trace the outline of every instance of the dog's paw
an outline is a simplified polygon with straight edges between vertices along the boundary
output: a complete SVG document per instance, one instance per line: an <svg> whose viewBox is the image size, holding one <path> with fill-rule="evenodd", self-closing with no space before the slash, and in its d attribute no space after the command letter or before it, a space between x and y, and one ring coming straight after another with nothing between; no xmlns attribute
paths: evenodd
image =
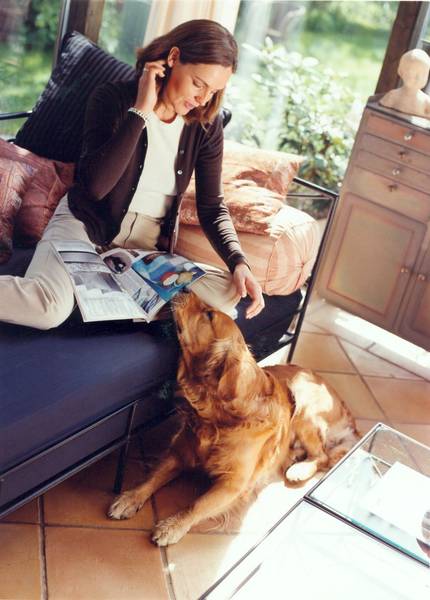
<svg viewBox="0 0 430 600"><path fill-rule="evenodd" d="M136 494L132 491L123 493L119 498L113 502L108 511L108 516L112 519L129 519L133 517L143 505L144 503L136 497Z"/></svg>
<svg viewBox="0 0 430 600"><path fill-rule="evenodd" d="M153 542L159 546L165 546L176 543L188 532L189 528L184 522L184 519L178 514L169 517L157 523L153 530L151 538Z"/></svg>
<svg viewBox="0 0 430 600"><path fill-rule="evenodd" d="M317 470L317 466L314 461L302 461L294 464L288 468L285 474L287 481L294 483L303 482L311 478L315 474Z"/></svg>

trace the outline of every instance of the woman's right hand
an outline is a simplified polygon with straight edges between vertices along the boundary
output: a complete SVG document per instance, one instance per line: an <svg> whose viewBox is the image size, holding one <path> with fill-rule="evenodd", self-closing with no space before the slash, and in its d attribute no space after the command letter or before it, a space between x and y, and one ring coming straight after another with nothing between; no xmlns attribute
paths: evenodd
<svg viewBox="0 0 430 600"><path fill-rule="evenodd" d="M157 82L157 77L165 77L166 60L159 60L157 61L149 62L145 63L142 73L139 80L136 101L134 105L135 107L145 113L149 113L152 112L157 102L158 97Z"/></svg>

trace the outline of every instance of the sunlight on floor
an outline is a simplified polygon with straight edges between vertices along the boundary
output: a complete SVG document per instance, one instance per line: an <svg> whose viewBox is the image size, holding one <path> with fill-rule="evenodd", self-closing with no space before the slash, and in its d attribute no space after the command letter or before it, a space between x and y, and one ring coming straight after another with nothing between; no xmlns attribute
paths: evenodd
<svg viewBox="0 0 430 600"><path fill-rule="evenodd" d="M424 367L430 367L430 353L415 345L402 339L387 331L360 318L346 312L342 311L335 320L335 324L352 333L356 333L362 337L366 337L370 343L376 343L385 348Z"/></svg>

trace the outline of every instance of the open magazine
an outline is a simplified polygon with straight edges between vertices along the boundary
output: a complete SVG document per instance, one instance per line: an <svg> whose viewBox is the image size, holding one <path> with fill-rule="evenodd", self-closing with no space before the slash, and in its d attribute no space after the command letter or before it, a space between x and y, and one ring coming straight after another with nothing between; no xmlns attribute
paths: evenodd
<svg viewBox="0 0 430 600"><path fill-rule="evenodd" d="M129 319L151 321L163 306L178 292L204 275L205 271L191 261L180 256L159 251L147 251L117 248L99 254L90 243L78 241L56 241L51 242L70 275L75 291L75 296L83 318L85 322L110 320Z"/></svg>

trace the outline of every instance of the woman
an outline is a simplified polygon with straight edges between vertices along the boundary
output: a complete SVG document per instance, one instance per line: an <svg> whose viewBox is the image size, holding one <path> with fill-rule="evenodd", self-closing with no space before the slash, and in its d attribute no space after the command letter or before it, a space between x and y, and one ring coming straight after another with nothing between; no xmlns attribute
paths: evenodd
<svg viewBox="0 0 430 600"><path fill-rule="evenodd" d="M225 87L237 64L237 45L230 33L218 23L207 20L195 20L180 25L167 34L156 39L137 53L137 75L135 81L103 84L94 91L87 106L82 149L75 184L67 196L61 200L36 250L25 277L0 277L0 320L46 329L57 326L69 316L74 306L73 290L69 277L51 246L51 239L88 240L99 246L113 245L132 248L173 250L177 234L179 205L194 169L196 181L196 200L200 222L208 238L229 268L225 271L205 265L206 275L193 284L193 291L209 304L230 313L240 297L250 295L252 302L247 311L247 318L255 316L264 306L261 288L249 269L227 209L222 201L221 172L223 141L222 118L218 113Z"/></svg>

